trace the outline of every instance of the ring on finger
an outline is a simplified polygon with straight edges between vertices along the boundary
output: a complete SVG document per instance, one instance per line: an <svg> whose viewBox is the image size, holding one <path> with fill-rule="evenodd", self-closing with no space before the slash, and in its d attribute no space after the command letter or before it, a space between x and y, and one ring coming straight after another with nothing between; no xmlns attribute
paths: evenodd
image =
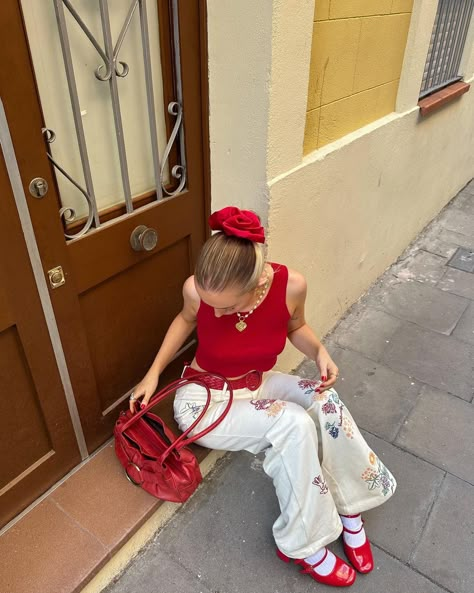
<svg viewBox="0 0 474 593"><path fill-rule="evenodd" d="M136 398L133 392L130 395L129 400L131 401L135 401L136 399Z"/></svg>

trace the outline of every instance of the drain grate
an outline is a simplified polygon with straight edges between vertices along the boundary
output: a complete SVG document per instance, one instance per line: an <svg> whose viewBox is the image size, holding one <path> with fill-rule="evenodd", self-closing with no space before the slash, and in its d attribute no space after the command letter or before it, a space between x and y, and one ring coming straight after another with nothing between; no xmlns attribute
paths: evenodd
<svg viewBox="0 0 474 593"><path fill-rule="evenodd" d="M459 270L471 273L474 273L474 249L468 249L459 247L446 265Z"/></svg>

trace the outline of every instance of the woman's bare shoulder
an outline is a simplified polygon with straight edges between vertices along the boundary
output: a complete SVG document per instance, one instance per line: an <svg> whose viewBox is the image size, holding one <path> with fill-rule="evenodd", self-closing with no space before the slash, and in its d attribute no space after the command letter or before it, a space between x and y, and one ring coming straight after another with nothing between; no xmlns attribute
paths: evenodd
<svg viewBox="0 0 474 593"><path fill-rule="evenodd" d="M183 290L184 308L190 308L195 314L199 308L200 304L200 298L195 285L194 274L186 279L183 286Z"/></svg>
<svg viewBox="0 0 474 593"><path fill-rule="evenodd" d="M288 267L288 277L287 292L287 296L292 299L298 300L302 298L304 299L306 295L307 287L307 283L305 277L299 272Z"/></svg>

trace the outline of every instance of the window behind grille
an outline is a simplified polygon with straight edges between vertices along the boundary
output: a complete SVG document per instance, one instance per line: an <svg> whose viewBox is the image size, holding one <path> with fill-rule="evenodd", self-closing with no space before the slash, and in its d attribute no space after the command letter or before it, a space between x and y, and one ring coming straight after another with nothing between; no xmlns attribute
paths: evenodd
<svg viewBox="0 0 474 593"><path fill-rule="evenodd" d="M439 0L438 7L425 66L420 95L421 98L454 82L459 80L463 77L459 72L459 68L468 30L472 17L474 5L474 0Z"/></svg>

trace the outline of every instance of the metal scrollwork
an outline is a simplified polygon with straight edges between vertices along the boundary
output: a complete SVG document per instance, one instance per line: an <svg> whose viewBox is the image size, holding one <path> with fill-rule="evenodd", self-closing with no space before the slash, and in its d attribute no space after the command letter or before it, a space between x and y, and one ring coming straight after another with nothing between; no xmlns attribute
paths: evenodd
<svg viewBox="0 0 474 593"><path fill-rule="evenodd" d="M94 74L97 79L102 82L109 81L112 75L113 70L118 77L124 78L129 72L129 66L126 62L118 60L118 56L124 39L128 30L135 10L140 0L133 0L119 36L119 38L111 56L108 56L73 6L69 0L62 0L65 6L80 27L101 57L104 63L100 65L95 69Z"/></svg>
<svg viewBox="0 0 474 593"><path fill-rule="evenodd" d="M79 190L86 200L88 205L88 217L82 229L77 233L71 235L65 232L65 237L69 239L77 238L86 234L92 226L94 219L94 213L92 201L86 190L77 183L53 158L51 154L50 146L56 139L56 135L54 131L48 128L43 128L42 133L44 134L48 149L47 152L48 159L51 161L55 168L59 171ZM66 206L59 209L59 214L65 223L72 223L76 218L76 211L71 207Z"/></svg>
<svg viewBox="0 0 474 593"><path fill-rule="evenodd" d="M178 187L171 191L167 189L163 181L164 172L169 156L172 147L181 129L183 117L183 110L181 105L177 102L171 102L168 106L168 113L177 117L165 150L161 170L161 183L163 190L168 196L172 196L176 195L182 191L186 184L186 166L183 164L173 166L171 170L171 176L180 182L179 183Z"/></svg>
<svg viewBox="0 0 474 593"><path fill-rule="evenodd" d="M95 71L95 75L98 80L105 81L110 79L112 72L112 66L106 54L102 49L100 45L92 34L89 29L73 6L69 0L62 0L64 5L83 31L101 57L105 64L106 65L100 65ZM105 67L106 71L105 74L101 75L100 70Z"/></svg>
<svg viewBox="0 0 474 593"><path fill-rule="evenodd" d="M103 65L99 65L95 71L94 74L97 79L102 82L106 82L110 79L112 75L111 68ZM122 61L118 61L118 62L114 59L112 62L116 76L123 78L126 77L129 72L129 67L127 63ZM101 71L105 68L106 69L105 73L101 75ZM119 63L120 69L118 66Z"/></svg>

